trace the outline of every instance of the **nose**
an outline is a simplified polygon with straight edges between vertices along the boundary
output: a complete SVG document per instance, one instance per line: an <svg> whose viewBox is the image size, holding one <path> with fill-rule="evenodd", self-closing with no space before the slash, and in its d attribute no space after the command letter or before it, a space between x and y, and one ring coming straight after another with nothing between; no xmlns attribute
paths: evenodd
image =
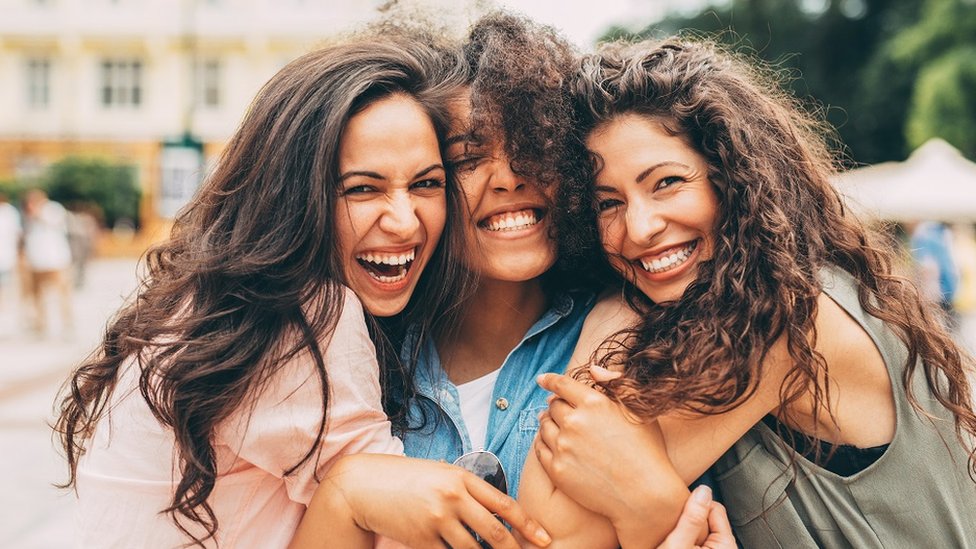
<svg viewBox="0 0 976 549"><path fill-rule="evenodd" d="M491 187L494 192L516 191L522 189L525 185L524 179L516 174L512 168L511 162L506 154L497 154L492 163Z"/></svg>
<svg viewBox="0 0 976 549"><path fill-rule="evenodd" d="M662 233L667 226L667 222L660 207L647 200L637 200L628 205L626 212L626 219L627 239L637 246L646 247L655 241L656 237Z"/></svg>
<svg viewBox="0 0 976 549"><path fill-rule="evenodd" d="M389 199L388 207L380 219L380 230L406 241L415 235L420 225L413 198L409 193L397 193Z"/></svg>

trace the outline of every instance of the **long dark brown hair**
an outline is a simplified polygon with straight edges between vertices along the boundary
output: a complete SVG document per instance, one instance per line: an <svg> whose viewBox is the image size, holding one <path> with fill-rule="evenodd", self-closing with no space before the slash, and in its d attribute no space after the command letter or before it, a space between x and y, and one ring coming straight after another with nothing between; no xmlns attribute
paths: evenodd
<svg viewBox="0 0 976 549"><path fill-rule="evenodd" d="M603 363L622 362L626 376L607 385L608 391L638 414L651 418L676 407L711 414L731 409L753 393L763 375L763 361L774 342L785 336L793 365L780 390L781 403L788 406L810 391L814 401L814 421L829 401L826 363L813 347L821 269L832 264L857 278L860 303L865 311L891 326L908 348L908 360L902 381L912 407L922 409L910 383L920 362L931 393L953 414L957 434L976 435L976 424L967 375L973 360L954 343L931 305L922 301L913 283L891 272L894 258L890 239L860 223L847 209L829 181L838 167L829 148L829 130L777 84L776 74L706 41L673 40L608 45L583 60L576 88L583 134L623 113L635 113L660 121L671 134L681 136L708 161L708 176L721 203L713 257L701 265L696 279L676 302L641 305L643 316L639 326L620 335L618 347L604 356ZM591 203L584 215L594 224L596 215ZM974 451L970 449L969 470L976 473ZM590 186L576 190L593 196ZM638 292L631 286L628 293L636 300Z"/></svg>
<svg viewBox="0 0 976 549"><path fill-rule="evenodd" d="M145 259L147 273L132 302L112 319L99 349L72 373L60 397L60 415L55 426L67 457L69 474L65 487L75 484L77 464L99 421L105 416L121 369L132 361L139 370L138 389L156 418L174 433L181 474L170 505L165 511L198 546L216 534L219 521L207 501L218 477L214 439L215 428L296 355L307 352L314 362L321 388L322 412L317 441L285 475L316 456L326 429L329 387L320 342L326 340L341 312L344 280L333 215L338 195L338 154L341 135L348 120L371 103L397 93L412 97L430 116L441 139L447 126L444 104L465 78L459 52L431 48L426 42L403 36L352 40L308 54L287 65L262 88L224 152L217 167L189 206L177 217L170 239L150 249ZM448 308L457 295L459 231L448 226L404 315L425 322L417 307ZM407 373L380 368L398 381L385 384L406 392L413 386L402 382ZM448 206L458 212L458 193L448 186ZM199 540L183 521L203 526L206 536ZM384 338L380 350L393 346Z"/></svg>

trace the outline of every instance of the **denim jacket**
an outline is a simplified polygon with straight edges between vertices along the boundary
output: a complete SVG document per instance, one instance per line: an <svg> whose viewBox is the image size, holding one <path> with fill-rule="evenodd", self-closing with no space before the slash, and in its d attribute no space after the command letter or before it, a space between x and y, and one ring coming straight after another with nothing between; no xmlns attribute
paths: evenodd
<svg viewBox="0 0 976 549"><path fill-rule="evenodd" d="M523 465L539 427L538 414L547 407L546 399L549 393L538 386L536 376L547 372L564 373L575 348L585 318L596 302L591 294L560 294L555 298L550 309L530 328L521 341L509 354L501 367L492 397L493 405L489 414L485 449L498 456L506 473L509 495L516 498ZM461 413L457 389L444 372L433 341L419 342L424 346L420 353L415 378L417 395L408 405L408 429L403 436L407 456L452 462L463 454L480 448L473 448ZM417 338L408 338L402 356L409 357Z"/></svg>

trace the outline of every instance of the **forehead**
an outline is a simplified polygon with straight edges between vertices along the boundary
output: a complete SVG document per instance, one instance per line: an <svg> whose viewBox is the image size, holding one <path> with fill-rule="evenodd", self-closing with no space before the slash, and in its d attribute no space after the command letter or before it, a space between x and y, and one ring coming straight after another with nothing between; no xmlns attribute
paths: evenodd
<svg viewBox="0 0 976 549"><path fill-rule="evenodd" d="M343 131L340 140L340 157L345 160L373 156L382 151L384 146L413 144L422 148L432 145L437 150L437 138L433 123L423 107L412 98L405 95L393 95L378 100L351 117Z"/></svg>
<svg viewBox="0 0 976 549"><path fill-rule="evenodd" d="M450 126L448 134L448 145L459 143L498 146L504 146L503 131L485 117L475 120L476 115L473 104L470 87L464 89L447 102L447 108L450 119Z"/></svg>

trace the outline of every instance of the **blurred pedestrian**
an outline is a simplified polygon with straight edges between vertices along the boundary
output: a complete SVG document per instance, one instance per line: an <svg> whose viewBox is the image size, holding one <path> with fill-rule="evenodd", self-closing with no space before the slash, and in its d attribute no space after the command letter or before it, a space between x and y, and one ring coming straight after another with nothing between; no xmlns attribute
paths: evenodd
<svg viewBox="0 0 976 549"><path fill-rule="evenodd" d="M7 289L11 284L14 270L17 266L19 242L21 235L21 223L19 211L11 204L5 194L0 193L0 335L4 334L8 321L7 317L12 309Z"/></svg>
<svg viewBox="0 0 976 549"><path fill-rule="evenodd" d="M909 246L915 263L917 276L921 292L927 297L940 305L946 315L950 327L956 327L956 313L953 302L959 285L959 274L953 252L952 232L945 223L933 221L922 221L912 227Z"/></svg>
<svg viewBox="0 0 976 549"><path fill-rule="evenodd" d="M45 295L53 290L58 294L61 316L61 325L65 335L73 331L73 316L69 269L71 265L71 254L67 233L67 211L59 203L49 200L45 192L39 189L32 189L24 196L24 250L29 280L29 293L33 311L30 321L31 329L40 335L46 333L48 328L45 310Z"/></svg>
<svg viewBox="0 0 976 549"><path fill-rule="evenodd" d="M98 229L98 222L89 205L82 203L69 207L67 221L67 233L71 255L72 269L72 278L76 289L82 288L85 283L86 268L94 249L94 244Z"/></svg>

